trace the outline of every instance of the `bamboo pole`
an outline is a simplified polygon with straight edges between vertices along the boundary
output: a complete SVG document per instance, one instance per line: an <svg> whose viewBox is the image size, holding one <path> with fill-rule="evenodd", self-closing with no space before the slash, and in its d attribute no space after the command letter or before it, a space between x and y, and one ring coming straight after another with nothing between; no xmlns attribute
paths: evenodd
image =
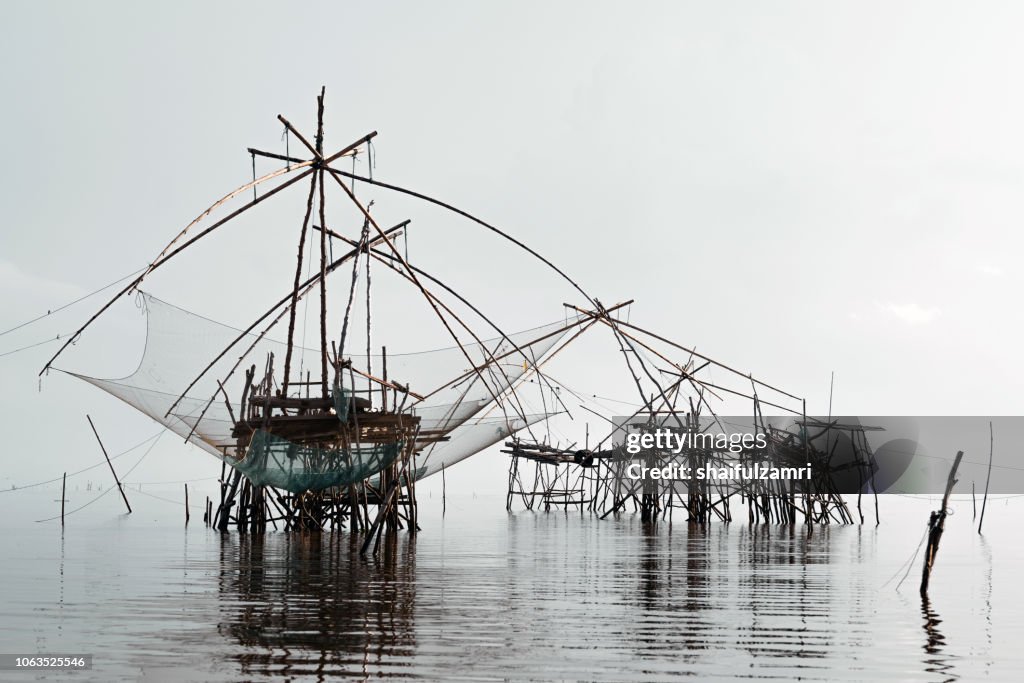
<svg viewBox="0 0 1024 683"><path fill-rule="evenodd" d="M418 192L330 167L325 165L326 170L334 176L341 176L356 180L411 196L436 205L462 216L476 223L509 241L541 261L564 279L586 299L591 306L597 307L597 302L563 271L530 247L494 226L450 204Z"/></svg>
<svg viewBox="0 0 1024 683"><path fill-rule="evenodd" d="M125 294L137 288L146 276L167 262L173 257L224 224L266 199L314 172L314 169L309 169L295 177L277 186L200 232L180 246L156 259L146 270L121 290L92 316L74 333L65 342L43 367L39 374L41 376L51 367L53 363L68 346L72 344L85 329Z"/></svg>
<svg viewBox="0 0 1024 683"><path fill-rule="evenodd" d="M125 294L135 289L151 272L165 263L172 257L228 221L305 177L314 173L316 169L310 168L316 161L325 164L352 153L355 149L373 139L378 133L374 131L347 146L340 151L324 159L318 155L318 159L299 161L298 165L278 170L244 185L217 201L195 219L166 246L143 273L121 290L90 318L73 334L65 342L43 367L39 374L41 376L50 368L52 364L71 343L104 312ZM265 181L301 168L307 168L303 172L273 188L207 228L172 251L171 247L195 225L226 201Z"/></svg>
<svg viewBox="0 0 1024 683"><path fill-rule="evenodd" d="M546 340L557 335L560 335L575 327L588 327L596 323L596 319L589 321L576 321L568 323L553 331L523 343L521 346L528 347ZM476 368L464 372L451 380L427 393L422 400L428 399L448 388L459 384L477 372L480 368ZM493 357L494 361L500 361L513 355L517 352L512 350ZM557 350L549 355L540 365L548 362ZM615 308L627 305L629 302L618 304ZM578 331L569 341L580 335ZM524 374L522 379L529 375ZM562 349L566 345L562 343ZM609 307L608 311L613 310Z"/></svg>
<svg viewBox="0 0 1024 683"><path fill-rule="evenodd" d="M98 442L110 469L126 506L129 514L131 514L132 510L126 496L122 485L112 465L112 463L102 442L99 436L91 417L87 415L87 419Z"/></svg>
<svg viewBox="0 0 1024 683"><path fill-rule="evenodd" d="M539 371L539 367L531 357L499 327L479 309L456 291L439 279L417 267L407 263L408 269L425 277L441 287L465 305L489 325L520 354L523 358L541 378L546 379ZM383 252L371 246L365 250L370 255L409 281L414 282L405 269L399 268L388 262L398 260L394 255ZM435 301L440 305L484 348L483 343L459 317L435 295L431 294ZM321 230L353 246L358 247L359 243L322 226L313 226L316 230ZM488 353L488 364L493 363L505 377L510 387L514 384L508 377L503 368L492 354ZM620 304L615 307L620 307L627 304ZM415 396L422 401L422 396Z"/></svg>
<svg viewBox="0 0 1024 683"><path fill-rule="evenodd" d="M327 310L326 270L327 266L327 234L321 230L320 235L320 279L319 283L320 297L320 333L322 398L327 399L329 395L328 384L328 359L327 326L326 318ZM318 159L322 159L323 151L324 125L324 105L325 87L322 87L318 100L316 148L316 155ZM317 175L319 192L319 215L321 225L326 226L325 209L325 195L322 167L318 167Z"/></svg>
<svg viewBox="0 0 1024 683"><path fill-rule="evenodd" d="M958 451L950 471L945 492L940 510L932 512L929 521L928 541L922 571L922 578L920 588L920 593L923 598L927 598L930 576L938 550L945 522L949 497L956 482L956 472L963 456L963 451Z"/></svg>
<svg viewBox="0 0 1024 683"><path fill-rule="evenodd" d="M978 533L981 534L986 507L992 468L994 451L994 433L992 423L990 420L990 455L987 474L985 492L984 492L982 508L978 528Z"/></svg>
<svg viewBox="0 0 1024 683"><path fill-rule="evenodd" d="M66 491L66 478L67 474L64 471L62 482L61 507L61 525L63 530L65 522L65 513Z"/></svg>
<svg viewBox="0 0 1024 683"><path fill-rule="evenodd" d="M470 336L487 357L483 367L496 367L503 377L508 388L500 390L496 393L514 399L518 406L512 406L522 420L527 421L526 410L515 392L508 390L516 383L488 349L485 343L454 311L432 292L427 292L428 296L457 322ZM416 267L407 264L408 268L436 283L459 300L489 324L529 363L533 363L529 356L499 328L495 325L478 309L458 293L436 278ZM389 260L396 260L394 256L372 248L367 253L410 282L416 283L406 270L393 265ZM504 409L504 402L495 399L495 404L502 408L508 424L508 416ZM342 240L354 246L359 244L342 236ZM423 397L406 391L421 401ZM537 369L535 362L532 369Z"/></svg>
<svg viewBox="0 0 1024 683"><path fill-rule="evenodd" d="M752 377L750 373L744 373L734 368L702 354L692 349L685 347L655 333L623 320L615 319L615 324L648 336L695 357L709 362L719 368L755 383L760 386L796 400L802 400L801 398L774 386ZM591 311L585 311L567 303L566 306L574 309L583 314L593 316L598 314ZM753 397L739 394L747 398ZM762 404L766 402L761 400Z"/></svg>
<svg viewBox="0 0 1024 683"><path fill-rule="evenodd" d="M233 470L233 476L232 481L221 504L218 514L218 529L221 531L226 531L230 523L230 511L235 502L235 497L241 476L241 472L237 470Z"/></svg>
<svg viewBox="0 0 1024 683"><path fill-rule="evenodd" d="M499 402L497 395L464 347L462 342L451 326L450 322L442 313L431 294L424 286L390 238L371 215L366 207L356 198L354 194L335 172L324 164L317 169L321 172L326 169L356 207L377 233L379 237L396 257L399 263L408 271L411 281L421 292L436 315L466 359L470 363L481 382L486 388L494 401ZM321 158L320 149L313 147L284 117L278 116L282 123L295 133L301 142L317 157ZM326 223L321 215L321 225Z"/></svg>
<svg viewBox="0 0 1024 683"><path fill-rule="evenodd" d="M165 415L166 418L194 386L239 342L249 336L257 326L271 316L276 310L290 301L293 293L289 292L286 296L281 299L244 330L221 351L195 378L176 400ZM256 335L249 347L241 354L238 360L223 379L225 383L233 374L256 345L281 319L288 310L286 307L261 333ZM332 263L328 269L329 273L360 252L354 249ZM303 290L299 298L305 295L320 279L320 273L305 280L301 286ZM196 422L196 426L201 421L210 405L215 397L214 395ZM409 222L405 221L389 229L389 233L396 231Z"/></svg>
<svg viewBox="0 0 1024 683"><path fill-rule="evenodd" d="M290 371L294 342L294 332L299 294L306 237L312 212L314 193L316 188L318 175L314 175L311 181L309 193L307 199L305 215L301 226L295 275L289 310L289 322L284 370L284 376L282 382L282 395L286 397L290 378Z"/></svg>

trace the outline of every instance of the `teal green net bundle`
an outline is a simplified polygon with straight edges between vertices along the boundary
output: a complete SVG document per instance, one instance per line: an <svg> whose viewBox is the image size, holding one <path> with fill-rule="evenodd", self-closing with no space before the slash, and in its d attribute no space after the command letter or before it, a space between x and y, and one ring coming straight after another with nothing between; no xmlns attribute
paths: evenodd
<svg viewBox="0 0 1024 683"><path fill-rule="evenodd" d="M316 491L359 483L394 463L403 447L403 443L350 446L343 448L323 448L298 444L262 430L256 430L243 459L234 463L234 467L243 473L256 485L267 485L297 493L308 491Z"/></svg>

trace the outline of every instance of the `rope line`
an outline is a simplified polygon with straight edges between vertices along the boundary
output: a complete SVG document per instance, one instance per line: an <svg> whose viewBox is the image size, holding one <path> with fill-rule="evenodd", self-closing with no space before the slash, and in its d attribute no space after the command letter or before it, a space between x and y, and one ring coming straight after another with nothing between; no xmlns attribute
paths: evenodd
<svg viewBox="0 0 1024 683"><path fill-rule="evenodd" d="M124 456L151 441L158 438L166 430L162 430L145 440L117 454L110 457L111 461ZM57 477L53 479L34 483L12 489L0 490L0 494L7 493L29 489L60 481L64 477ZM104 460L75 472L70 473L66 476L72 477L100 466L107 462Z"/></svg>
<svg viewBox="0 0 1024 683"><path fill-rule="evenodd" d="M88 507L102 498L112 490L119 487L115 485L107 489L88 502L77 508L65 513L63 516L66 517ZM129 474L137 468L142 462L152 451L159 439L166 431L161 431L156 437L153 442L142 455L139 459L125 474ZM61 514L50 518L35 520L38 523L53 521L61 518Z"/></svg>
<svg viewBox="0 0 1024 683"><path fill-rule="evenodd" d="M0 337L9 333L30 325L65 309L89 298L142 272L146 268L140 268L139 270L124 276L94 291L58 307L54 309L49 310L44 314L19 324L4 331L0 332Z"/></svg>

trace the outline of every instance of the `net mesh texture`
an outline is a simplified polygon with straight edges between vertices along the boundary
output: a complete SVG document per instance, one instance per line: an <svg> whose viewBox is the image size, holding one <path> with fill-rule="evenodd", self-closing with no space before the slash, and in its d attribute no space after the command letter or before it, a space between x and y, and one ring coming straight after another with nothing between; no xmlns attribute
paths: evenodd
<svg viewBox="0 0 1024 683"><path fill-rule="evenodd" d="M261 430L256 431L243 461L238 459L238 442L232 435L235 417L241 416L240 400L245 381L243 369L253 362L259 367L270 352L283 359L286 344L249 333L209 370L180 401L179 396L199 374L242 331L139 292L146 315L146 345L139 366L131 375L117 379L104 379L73 372L69 373L115 396L207 452L243 472L253 482L299 491L346 485L367 479L392 463L400 451L399 444L361 445L336 449L319 449L296 444ZM503 410L492 398L514 384L566 334L567 322L559 322L481 342L409 354L387 354L389 374L429 398L404 409L419 418L420 432L445 433L447 440L430 440L414 444L413 472L418 479L430 476L549 416L544 412L517 414ZM339 419L346 420L351 405L349 392L336 385L332 394ZM219 386L243 350L253 346L243 363L223 386ZM353 367L367 367L367 356L352 354ZM382 367L383 356L370 356L374 367ZM470 371L470 363L483 368L481 376ZM319 350L305 349L306 353L318 354ZM516 352L517 345L528 357Z"/></svg>

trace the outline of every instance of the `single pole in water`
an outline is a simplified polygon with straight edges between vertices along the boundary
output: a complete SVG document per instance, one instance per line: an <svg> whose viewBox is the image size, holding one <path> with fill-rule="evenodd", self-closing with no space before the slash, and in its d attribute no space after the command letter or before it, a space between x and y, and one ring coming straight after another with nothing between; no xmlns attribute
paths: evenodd
<svg viewBox="0 0 1024 683"><path fill-rule="evenodd" d="M442 465L442 516L445 517L446 507L446 490L445 471L445 467L446 466Z"/></svg>
<svg viewBox="0 0 1024 683"><path fill-rule="evenodd" d="M986 481L985 492L983 498L983 503L978 528L978 533L981 534L985 511L987 503L987 498L991 476L994 450L994 434L992 424L990 420L990 456Z"/></svg>
<svg viewBox="0 0 1024 683"><path fill-rule="evenodd" d="M89 415L87 415L87 419L107 461L113 476L129 513L133 512L127 499L122 485L117 476L116 472L113 467L112 463L100 438L94 424Z"/></svg>
<svg viewBox="0 0 1024 683"><path fill-rule="evenodd" d="M185 522L186 526L188 525L190 516L189 511L188 490L187 483L184 484L185 498Z"/></svg>
<svg viewBox="0 0 1024 683"><path fill-rule="evenodd" d="M63 477L62 483L61 506L61 521L62 529L64 526L65 511L66 491L66 472L64 472Z"/></svg>
<svg viewBox="0 0 1024 683"><path fill-rule="evenodd" d="M941 537L944 530L944 524L947 514L948 500L952 490L957 481L955 475L963 455L963 451L958 451L948 477L947 485L940 510L932 512L929 521L928 539L922 574L922 579L920 587L920 595L927 600L927 593L931 571L936 557Z"/></svg>

